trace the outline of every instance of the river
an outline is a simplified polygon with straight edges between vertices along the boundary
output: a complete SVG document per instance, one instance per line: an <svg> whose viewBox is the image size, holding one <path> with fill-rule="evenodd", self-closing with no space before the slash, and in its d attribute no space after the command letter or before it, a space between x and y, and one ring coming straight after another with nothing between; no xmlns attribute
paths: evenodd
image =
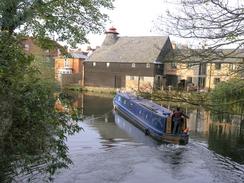
<svg viewBox="0 0 244 183"><path fill-rule="evenodd" d="M160 144L146 135L145 134L119 115L113 112L112 100L113 96L109 95L77 94L77 105L84 108L83 112L86 117L85 121L78 124L85 129L74 136L70 136L67 141L69 148L70 156L74 163L69 169L60 170L55 176L54 183L154 183L158 182L173 183L177 182L184 183L239 183L244 182L244 140L243 135L244 131L240 119L232 119L231 121L213 122L209 116L208 112L203 111L184 109L190 117L188 124L190 128L190 139L188 144L184 146L168 144ZM42 178L37 176L30 182L41 182ZM22 178L23 183L29 176Z"/></svg>

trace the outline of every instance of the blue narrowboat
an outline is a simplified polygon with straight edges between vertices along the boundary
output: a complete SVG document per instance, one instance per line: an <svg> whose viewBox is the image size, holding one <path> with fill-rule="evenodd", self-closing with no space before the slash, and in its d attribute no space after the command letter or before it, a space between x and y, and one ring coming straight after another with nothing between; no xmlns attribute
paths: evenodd
<svg viewBox="0 0 244 183"><path fill-rule="evenodd" d="M170 115L172 111L168 109L150 101L129 92L117 92L113 100L114 109L127 118L136 126L142 130L143 130L145 134L150 136L165 143L170 143L184 145L188 143L189 138L189 134L187 130L187 122L185 118L182 118L182 123L181 127L180 134L172 134L172 119Z"/></svg>

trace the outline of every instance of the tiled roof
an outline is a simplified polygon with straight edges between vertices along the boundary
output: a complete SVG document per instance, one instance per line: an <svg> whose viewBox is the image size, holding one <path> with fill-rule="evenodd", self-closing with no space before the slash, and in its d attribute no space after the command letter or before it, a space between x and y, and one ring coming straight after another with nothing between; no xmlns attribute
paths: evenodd
<svg viewBox="0 0 244 183"><path fill-rule="evenodd" d="M224 63L243 62L244 56L244 50L240 49L218 49L214 50L208 49L210 50L192 49L186 49L188 50L182 49L173 49L164 57L164 61L167 62L203 62L201 63L208 62L217 63L219 62Z"/></svg>
<svg viewBox="0 0 244 183"><path fill-rule="evenodd" d="M152 63L158 61L162 61L162 57L160 57L160 53L168 49L172 49L170 41L168 36L146 36L142 37L119 37L116 43L110 46L102 46L91 54L86 60L86 62L88 61L105 62L123 62L148 63Z"/></svg>
<svg viewBox="0 0 244 183"><path fill-rule="evenodd" d="M79 58L84 59L88 58L88 56L80 53L70 53L72 59L73 58ZM62 56L58 56L55 58L63 58L67 57L64 55L60 55Z"/></svg>
<svg viewBox="0 0 244 183"><path fill-rule="evenodd" d="M86 59L88 56L84 55L85 54L75 53L70 54L73 56L71 57L78 58Z"/></svg>

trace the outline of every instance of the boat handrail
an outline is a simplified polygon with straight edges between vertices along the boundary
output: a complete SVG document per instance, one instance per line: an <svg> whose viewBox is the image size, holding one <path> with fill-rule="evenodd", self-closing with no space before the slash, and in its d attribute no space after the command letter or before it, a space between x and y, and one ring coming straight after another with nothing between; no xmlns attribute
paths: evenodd
<svg viewBox="0 0 244 183"><path fill-rule="evenodd" d="M154 106L149 106L145 104L141 103L140 102L141 105L153 111L157 111L158 109L159 108L155 108Z"/></svg>

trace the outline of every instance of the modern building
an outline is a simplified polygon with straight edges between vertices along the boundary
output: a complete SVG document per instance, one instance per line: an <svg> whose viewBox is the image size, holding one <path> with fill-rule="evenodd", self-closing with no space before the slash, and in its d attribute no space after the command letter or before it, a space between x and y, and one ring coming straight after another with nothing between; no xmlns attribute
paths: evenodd
<svg viewBox="0 0 244 183"><path fill-rule="evenodd" d="M202 57L192 56L187 59L186 54L182 54L184 58L179 56L172 59L173 52L182 52L186 53L188 51L183 49L179 50L173 49L169 55L170 58L165 60L172 60L165 63L164 73L166 78L166 86L171 86L176 89L187 89L187 87L191 87L195 88L199 90L209 90L215 87L219 82L226 81L236 77L240 78L244 78L243 65L244 52L242 54L242 50L224 49L215 50L214 52L208 53L214 55L215 53L219 57L200 58ZM203 52L198 50L192 50L195 52ZM207 51L204 53L206 54L209 52Z"/></svg>

